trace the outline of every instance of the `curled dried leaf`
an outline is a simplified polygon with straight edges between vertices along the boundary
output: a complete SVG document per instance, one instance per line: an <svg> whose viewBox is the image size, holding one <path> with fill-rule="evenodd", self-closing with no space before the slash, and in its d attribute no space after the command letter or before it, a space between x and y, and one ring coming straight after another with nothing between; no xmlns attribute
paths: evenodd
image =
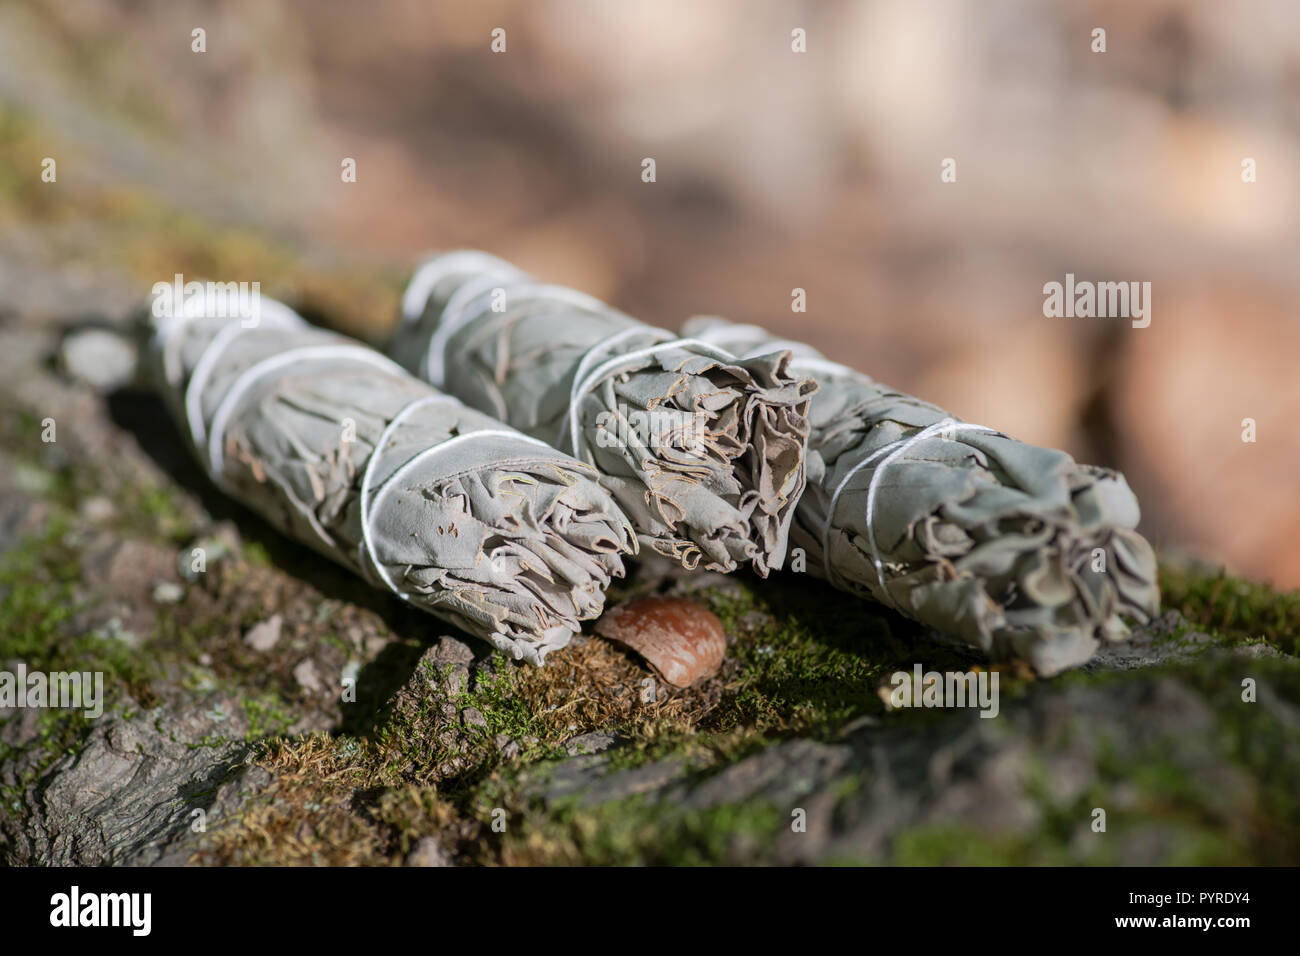
<svg viewBox="0 0 1300 956"><path fill-rule="evenodd" d="M597 634L626 646L638 653L664 681L678 687L688 687L717 673L725 657L726 635L718 617L698 603L686 599L665 597L647 597L633 600L610 610L597 621L595 628Z"/></svg>

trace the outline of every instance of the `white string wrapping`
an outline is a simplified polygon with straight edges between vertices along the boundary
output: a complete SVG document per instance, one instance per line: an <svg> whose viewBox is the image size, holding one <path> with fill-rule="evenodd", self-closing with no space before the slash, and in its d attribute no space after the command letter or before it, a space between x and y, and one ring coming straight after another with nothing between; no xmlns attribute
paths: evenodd
<svg viewBox="0 0 1300 956"><path fill-rule="evenodd" d="M345 358L372 365L397 376L405 372L394 362L366 347L340 344L294 348L256 363L241 373L226 392L214 413L208 436L207 453L210 470L214 480L224 487L224 435L230 416L238 409L238 403L249 389L268 373L298 361L328 358Z"/></svg>
<svg viewBox="0 0 1300 956"><path fill-rule="evenodd" d="M404 293L402 303L402 319L408 322L418 320L425 310L428 300L439 282L448 276L460 272L491 272L515 268L492 255L474 250L461 250L445 255L427 259L414 275Z"/></svg>
<svg viewBox="0 0 1300 956"><path fill-rule="evenodd" d="M960 430L999 434L989 427L946 418L922 429L914 434L889 443L858 462L838 481L831 495L820 535L824 574L828 582L842 586L844 581L831 560L830 534L833 529L838 501L849 482L858 472L875 464L867 489L865 508L865 524L870 555L884 601L892 607L899 609L886 584L885 571L875 533L875 502L880 482L888 465L903 456L916 445L935 436L949 437ZM807 347L789 340L772 339L747 351L743 357L751 358L782 348L796 351L790 363L793 368L838 375L859 375L841 363L823 357L801 356L796 352ZM711 328L698 333L699 337L724 344L748 333L767 334L756 326L730 325Z"/></svg>
<svg viewBox="0 0 1300 956"><path fill-rule="evenodd" d="M888 465L905 454L914 446L937 435L946 438L959 431L997 432L986 426L961 422L948 418L924 428L912 435L888 444L855 464L837 483L831 496L825 521L821 534L825 574L828 581L837 585L837 574L830 557L829 539L839 498L851 478L878 459L882 459L875 468L868 484L865 508L865 521L871 556L882 594L889 605L899 609L887 587L883 562L880 555L874 530L875 500L879 483Z"/></svg>
<svg viewBox="0 0 1300 956"><path fill-rule="evenodd" d="M618 507L584 466L542 441L505 427L446 394L430 394L393 360L369 348L313 327L286 307L268 302L261 321L247 322L197 307L182 314L154 317L152 351L159 385L211 480L293 536L335 558L408 603L453 621L518 657L540 665L548 651L563 646L582 621L599 613L604 587L621 572L621 554L635 551L633 532ZM489 573L483 555L464 554L443 569L450 580L414 590L406 588L415 558L401 542L404 533L389 526L398 497L418 503L427 480L467 481L476 488L484 473L511 469L512 463L534 474L529 482L550 488L547 499L564 503L588 532L615 543L617 551L591 549L574 540L564 549L565 531L547 524L527 525L518 546L524 570L502 576L493 562ZM384 394L375 398L384 415L365 439L371 448L359 472L334 470L325 480L334 487L327 517L310 514L311 499L299 500L280 461L271 483L294 507L285 509L281 497L272 505L226 472L234 463L225 457L229 436L255 421L264 427L264 393L274 401L300 387L328 401L331 392L316 369L350 370L344 392L351 408L368 415L370 369ZM318 429L303 462L333 460L333 441ZM249 449L251 474L260 483L256 459L266 448L256 440ZM288 403L285 410L311 418L312 408ZM182 337L200 319L222 320ZM235 347L246 330L264 334ZM421 572L438 571L440 563L418 563ZM550 579L558 566L573 577ZM535 573L546 578L533 587L526 579ZM482 519L488 534L494 529L490 518Z"/></svg>
<svg viewBox="0 0 1300 956"><path fill-rule="evenodd" d="M457 404L447 396L436 395L418 397L401 408L387 424L377 440L363 473L360 494L360 519L364 559L362 564L373 569L382 582L404 600L410 601L409 595L396 586L379 560L375 549L369 515L373 511L369 491L375 469L380 458L394 432L410 413L423 406L436 403ZM380 493L390 485L393 475L381 486Z"/></svg>
<svg viewBox="0 0 1300 956"><path fill-rule="evenodd" d="M385 565L379 560L374 544L370 517L378 507L379 502L399 478L420 462L471 441L488 437L504 437L514 441L522 440L547 448L544 443L514 431L501 429L486 429L455 436L441 443L422 450L397 468L371 496L370 491L374 470L396 428L416 409L434 404L460 405L457 401L448 396L436 395L417 398L400 409L379 436L363 473L360 495L360 519L365 557L380 579L391 591L404 601L410 602L413 598L393 581Z"/></svg>
<svg viewBox="0 0 1300 956"><path fill-rule="evenodd" d="M387 350L408 369L473 406L602 469L604 484L624 509L644 544L690 568L703 559L707 568L726 572L750 561L761 575L781 564L795 506L805 481L806 412L811 383L787 372L781 352L744 363L730 351L647 325L588 295L566 287L543 283L501 262L451 252L416 272L406 311L417 319L400 325ZM613 442L622 453L597 454L594 447L611 419L630 428ZM713 436L691 449L679 446L683 420L702 427ZM645 432L632 423L644 414ZM657 419L650 411L662 406L666 414Z"/></svg>
<svg viewBox="0 0 1300 956"><path fill-rule="evenodd" d="M990 428L961 423L943 410L821 356L810 346L796 343L794 367L815 372L820 389L810 406L809 456L817 465L819 493L801 502L792 540L811 553L823 549L814 572L855 595L869 593L916 621L952 635L994 657L1019 657L1043 676L1086 662L1104 641L1117 641L1130 633L1128 618L1146 623L1158 613L1160 599L1154 550L1137 529L1141 510L1123 475L1111 469L1080 464L1063 451L1026 444ZM698 316L687 321L682 333L700 335L751 355L789 343L755 325L736 325L718 317ZM874 467L870 482L857 478L866 500L845 514L838 507L858 468ZM980 433L916 453L915 442L959 430ZM883 435L916 433L894 442L882 437L879 427L891 429ZM1088 560L1100 552L1111 558L1101 568ZM886 523L899 540L881 539ZM893 468L887 495L882 473Z"/></svg>
<svg viewBox="0 0 1300 956"><path fill-rule="evenodd" d="M828 582L841 586L843 582L831 559L830 537L840 496L857 473L883 457L875 467L868 485L865 507L865 523L870 554L884 601L897 610L898 606L886 584L883 561L880 555L875 533L875 500L880 481L888 465L905 454L918 443L935 436L948 437L959 431L996 433L996 429L946 418L909 436L888 444L855 464L837 483L831 496L820 536L821 540L824 574ZM823 357L803 356L796 353L790 363L792 368L835 375L859 375L848 366ZM750 349L744 356L749 358L781 348L796 350L806 348L802 344L788 340L776 339ZM701 337L726 340L727 326L701 332ZM739 329L763 331L749 325Z"/></svg>
<svg viewBox="0 0 1300 956"><path fill-rule="evenodd" d="M206 428L200 408L202 391L212 370L226 347L243 331L254 328L268 328L261 320L270 320L270 327L287 329L305 327L305 321L293 311L273 300L259 302L259 323L253 326L246 326L241 322L231 322L220 330L204 349L196 363L187 385L184 397L185 419L196 450L204 448L206 441ZM165 349L168 339L193 321L207 316L200 308L190 308L188 304L183 314L168 317L167 321L158 325L155 331L156 341Z"/></svg>
<svg viewBox="0 0 1300 956"><path fill-rule="evenodd" d="M709 357L722 362L736 362L736 357L729 352L701 340L676 338L665 330L661 333L665 340L650 346L610 358L583 374L583 364L600 346L617 341L629 333L647 335L648 326L625 330L598 343L585 356L576 373L571 387L568 422L568 437L570 453L582 459L584 450L581 446L580 402L600 382L633 366L644 359L652 357L660 352L675 348L697 348L707 353Z"/></svg>
<svg viewBox="0 0 1300 956"><path fill-rule="evenodd" d="M268 373L297 361L339 357L358 360L400 375L404 374L400 366L386 357L362 346L332 345L294 348L256 363L240 374L223 397L214 413L210 431L205 426L200 406L201 393L208 377L226 348L245 330L265 328L260 324L246 327L239 322L231 322L220 330L204 348L196 362L185 392L185 415L196 450L206 450L211 479L225 490L230 490L223 473L225 431L245 392ZM369 517L373 510L368 493L373 472L385 444L395 429L410 412L429 403L460 404L448 396L436 395L417 398L403 407L384 429L367 463L363 476L361 498L361 527L366 557L382 582L403 600L409 601L411 596L397 586L376 553ZM203 312L194 311L158 327L156 331L161 344L191 321L203 317ZM275 313L276 321L290 327L305 327L306 323L295 313L282 306L282 313ZM395 477L412 463L408 462L385 482L376 495L377 500ZM517 434L494 430L459 436L443 445L477 434Z"/></svg>
<svg viewBox="0 0 1300 956"><path fill-rule="evenodd" d="M845 365L820 356L812 356L800 354L809 347L793 340L772 338L742 353L737 350L734 343L745 340L743 336L754 333L765 337L765 331L754 325L728 324L704 329L695 333L694 338L739 354L742 360L751 359L777 351L787 350L792 353L790 364L791 369L803 369L831 374L858 375L856 371Z"/></svg>
<svg viewBox="0 0 1300 956"><path fill-rule="evenodd" d="M423 450L399 467L370 498L369 488L376 465L386 444L398 425L415 409L434 403L458 406L459 402L449 396L435 395L417 398L403 407L385 427L378 440L363 472L360 504L362 537L368 562L382 582L403 601L411 602L411 595L396 584L375 550L371 520L379 501L397 478L421 461L473 440L489 437L503 437L549 448L545 443L512 430L486 429L456 436ZM215 411L207 435L206 450L211 478L224 489L229 489L224 477L224 436L230 420L246 392L269 373L297 362L334 358L343 358L366 363L399 376L406 374L394 361L365 347L340 344L294 348L256 363L245 370L236 378ZM233 323L222 329L205 348L195 368L195 379L200 368L210 369L226 346L245 328ZM201 415L190 420L192 434L201 434L203 427ZM192 414L187 388L187 415Z"/></svg>
<svg viewBox="0 0 1300 956"><path fill-rule="evenodd" d="M445 387L446 372L445 359L448 343L453 335L483 313L478 300L490 297L507 282L528 276L520 271L513 275L499 271L470 279L449 298L431 337L422 362L423 373L427 381L439 388ZM565 287L541 284L511 286L507 308L495 314L503 321L516 313L523 304L541 297L548 301L561 301L580 309L597 310L604 307L599 301L583 293Z"/></svg>

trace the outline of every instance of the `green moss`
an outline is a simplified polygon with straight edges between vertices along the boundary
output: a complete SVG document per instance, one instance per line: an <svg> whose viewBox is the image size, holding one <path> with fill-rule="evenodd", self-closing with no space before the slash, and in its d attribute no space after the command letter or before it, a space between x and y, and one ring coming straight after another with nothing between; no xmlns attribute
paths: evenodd
<svg viewBox="0 0 1300 956"><path fill-rule="evenodd" d="M1278 706L1300 709L1300 668L1287 661L1249 660L1224 656L1161 669L1161 677L1175 679L1198 694L1214 711L1210 728L1191 734L1153 740L1138 746L1130 738L1096 740L1095 781L1078 797L1062 803L1051 799L1040 760L1067 740L1050 741L1038 749L1024 790L1037 807L1039 820L1027 833L996 837L962 828L922 825L897 834L887 862L928 865L1057 865L1069 863L1112 865L1126 862L1125 849L1140 840L1157 840L1163 865L1294 865L1300 858L1300 770L1300 729L1277 713ZM1080 676L1088 682L1152 682L1150 671ZM1258 680L1258 702L1243 702L1240 682L1245 675ZM1094 833L1091 829L1093 808L1106 809L1106 832Z"/></svg>
<svg viewBox="0 0 1300 956"><path fill-rule="evenodd" d="M927 640L921 627L863 601L854 601L807 576L785 575L762 581L738 573L721 586L696 590L690 596L706 604L719 618L732 641L728 653L731 663L718 699L686 722L670 720L620 721L596 728L617 732L624 740L607 758L611 769L631 768L670 757L680 757L699 767L719 766L735 762L781 740L799 736L832 741L846 724L861 716L886 714L877 689L896 669L909 671L918 661L928 669L967 669L975 665L975 655ZM887 715L894 724L921 724L944 718L943 712L912 710ZM1003 672L1001 686L1003 699L1014 699L1027 683Z"/></svg>
<svg viewBox="0 0 1300 956"><path fill-rule="evenodd" d="M502 652L493 655L491 667L479 672L472 689L467 689L459 695L456 702L458 710L474 708L484 715L488 728L478 728L485 749L497 735L504 735L517 740L533 737L541 739L547 731L514 693L515 667Z"/></svg>
<svg viewBox="0 0 1300 956"><path fill-rule="evenodd" d="M39 657L42 661L53 660L49 656L57 653L64 627L77 611L74 597L80 569L74 553L62 543L69 526L65 516L56 515L41 534L30 537L0 558L0 618L6 629L5 652L20 657Z"/></svg>
<svg viewBox="0 0 1300 956"><path fill-rule="evenodd" d="M733 651L740 664L736 692L721 703L707 729L725 732L746 728L782 737L798 735L830 740L845 723L864 715L885 713L875 689L894 672L922 663L928 670L965 669L973 665L973 655L928 640L922 627L864 601L851 600L824 584L803 576L786 575L766 582L744 580L738 592L707 594L708 603L730 633L739 635Z"/></svg>
<svg viewBox="0 0 1300 956"><path fill-rule="evenodd" d="M4 653L43 671L103 671L106 683L116 681L138 700L147 703L150 696L150 682L157 670L150 657L111 634L98 632L76 632L71 625L84 606L78 598L79 554L67 541L68 517L55 513L41 533L26 539L16 548L0 557L0 623L6 634Z"/></svg>
<svg viewBox="0 0 1300 956"><path fill-rule="evenodd" d="M341 737L353 745L352 758L367 777L386 787L410 783L424 785L444 779L450 766L455 768L453 779L445 780L441 786L462 804L480 781L489 775L502 759L494 740L499 733L521 740L533 735L537 729L533 717L512 693L513 670L504 655L498 654L490 670L479 671L475 688L465 690L449 699L455 712L449 719L442 711L447 699L438 694L402 695L389 705L372 737L354 739ZM439 667L425 658L418 665L432 686L448 681L454 665ZM461 726L460 715L467 708L477 708L487 722L487 728ZM530 749L529 754L550 752L540 745Z"/></svg>
<svg viewBox="0 0 1300 956"><path fill-rule="evenodd" d="M907 866L1001 866L1022 863L1025 848L1023 842L1012 839L996 839L968 828L947 826L921 826L901 832L894 842L891 864ZM1035 861L1047 863L1056 853L1057 848L1052 847L1047 859ZM1063 858L1050 860L1057 863L1068 862ZM842 860L837 862L852 863L857 861Z"/></svg>
<svg viewBox="0 0 1300 956"><path fill-rule="evenodd" d="M182 493L169 486L141 482L125 485L117 495L117 516L116 529L125 536L177 546L191 540L197 532L197 515L195 505Z"/></svg>
<svg viewBox="0 0 1300 956"><path fill-rule="evenodd" d="M242 706L249 723L246 740L255 741L284 735L296 721L295 715L285 707L283 700L276 694L264 694L242 700Z"/></svg>
<svg viewBox="0 0 1300 956"><path fill-rule="evenodd" d="M556 812L547 818L525 817L507 827L500 851L502 861L514 865L645 865L686 866L757 862L769 856L777 835L789 824L788 814L766 803L731 805L686 813L636 797L590 809L567 808Z"/></svg>
<svg viewBox="0 0 1300 956"><path fill-rule="evenodd" d="M58 432L59 442L42 442L42 417L29 407L19 406L13 414L0 417L0 440L14 463L16 483L29 495L51 505L64 530L71 528L78 508L87 498L110 493L115 507L113 516L104 527L126 537L171 545L179 544L195 534L200 511L191 498L177 487L133 475L127 481L114 470L113 463L103 461L80 450L64 428Z"/></svg>
<svg viewBox="0 0 1300 956"><path fill-rule="evenodd" d="M1125 841L1136 836L1137 827L1111 828L1105 833L1089 833L1084 839L1096 842L1085 858L1079 859L1079 850L1036 837L992 836L964 827L927 826L905 830L895 839L892 853L886 862L892 865L917 866L1059 866L1080 864L1112 866L1124 864L1123 856L1118 851ZM1218 833L1174 824L1163 824L1146 829L1172 851L1160 863L1169 866L1204 866L1247 865L1253 862L1248 854ZM843 860L835 862L852 863L857 861Z"/></svg>
<svg viewBox="0 0 1300 956"><path fill-rule="evenodd" d="M252 566L262 568L274 567L275 563L266 545L260 541L249 541L244 544L242 555L245 561Z"/></svg>
<svg viewBox="0 0 1300 956"><path fill-rule="evenodd" d="M1161 585L1165 606L1178 609L1191 624L1237 642L1266 641L1289 654L1300 654L1300 591L1282 592L1260 583L1229 575L1224 572L1209 574L1193 569L1178 567L1163 567L1161 573Z"/></svg>
<svg viewBox="0 0 1300 956"><path fill-rule="evenodd" d="M50 142L42 136L31 116L0 102L0 224L11 219L35 218L53 220L62 218L66 208L58 183L44 183L41 178L45 158L56 154ZM66 157L68 153L61 150L56 155Z"/></svg>

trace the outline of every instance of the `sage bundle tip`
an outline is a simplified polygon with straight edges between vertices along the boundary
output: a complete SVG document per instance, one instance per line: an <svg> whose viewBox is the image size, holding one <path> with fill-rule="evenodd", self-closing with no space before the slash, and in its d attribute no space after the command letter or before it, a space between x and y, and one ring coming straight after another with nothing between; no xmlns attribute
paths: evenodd
<svg viewBox="0 0 1300 956"><path fill-rule="evenodd" d="M253 319L193 301L152 321L151 373L206 472L218 486L291 536L411 603L535 665L603 609L605 588L623 572L622 556L636 547L632 528L589 466L515 431L416 380L385 356L339 335L312 327L287 307L263 299Z"/></svg>
<svg viewBox="0 0 1300 956"><path fill-rule="evenodd" d="M794 506L804 490L808 400L816 384L791 372L789 353L779 349L741 359L709 343L682 338L639 321L573 289L541 283L510 264L485 253L461 250L432 258L415 273L404 296L402 322L387 351L405 367L476 408L592 464L633 523L644 546L689 568L730 571L747 562L762 576L783 564Z"/></svg>
<svg viewBox="0 0 1300 956"><path fill-rule="evenodd" d="M959 421L935 406L892 389L797 342L781 340L757 326L734 324L715 317L696 317L682 331L743 355L784 347L792 351L794 368L816 378L820 387L812 402L808 489L799 504L791 534L792 544L806 550L809 570L845 590L874 599L936 629L954 635L996 657L1022 657L1044 676L1088 661L1103 641L1121 640L1130 634L1124 618L1147 623L1159 610L1155 555L1138 531L1139 504L1120 472L1079 464L1062 451L1028 445L986 427Z"/></svg>

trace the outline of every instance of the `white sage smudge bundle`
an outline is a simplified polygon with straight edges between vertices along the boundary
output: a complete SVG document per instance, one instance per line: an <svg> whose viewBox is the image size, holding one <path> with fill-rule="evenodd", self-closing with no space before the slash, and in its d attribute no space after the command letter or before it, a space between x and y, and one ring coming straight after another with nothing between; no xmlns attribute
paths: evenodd
<svg viewBox="0 0 1300 956"><path fill-rule="evenodd" d="M1064 452L1028 445L984 427L958 421L939 408L893 390L798 343L778 339L759 327L699 316L683 325L684 332L744 355L788 347L794 355L793 368L816 378L820 388L812 401L807 490L798 508L790 542L806 551L809 570L845 590L871 597L922 623L961 638L991 655L1023 657L1044 676L1086 662L1104 640L1122 640L1129 632L1124 616L1146 623L1160 608L1154 552L1136 528L1139 506L1121 473L1076 463Z"/></svg>
<svg viewBox="0 0 1300 956"><path fill-rule="evenodd" d="M621 555L635 550L634 532L591 468L431 389L375 350L310 325L285 306L262 299L256 323L188 306L177 315L154 318L151 354L153 375L204 468L217 485L290 535L383 588L520 658L540 665L549 651L564 646L583 620L599 616L610 579L623 574Z"/></svg>
<svg viewBox="0 0 1300 956"><path fill-rule="evenodd" d="M414 275L403 301L403 321L388 352L408 369L473 406L593 464L634 525L643 545L690 568L730 571L749 561L761 576L783 563L794 506L803 490L808 398L816 386L789 373L789 355L779 350L741 360L723 350L645 324L572 289L542 284L499 258L464 250L431 259Z"/></svg>

